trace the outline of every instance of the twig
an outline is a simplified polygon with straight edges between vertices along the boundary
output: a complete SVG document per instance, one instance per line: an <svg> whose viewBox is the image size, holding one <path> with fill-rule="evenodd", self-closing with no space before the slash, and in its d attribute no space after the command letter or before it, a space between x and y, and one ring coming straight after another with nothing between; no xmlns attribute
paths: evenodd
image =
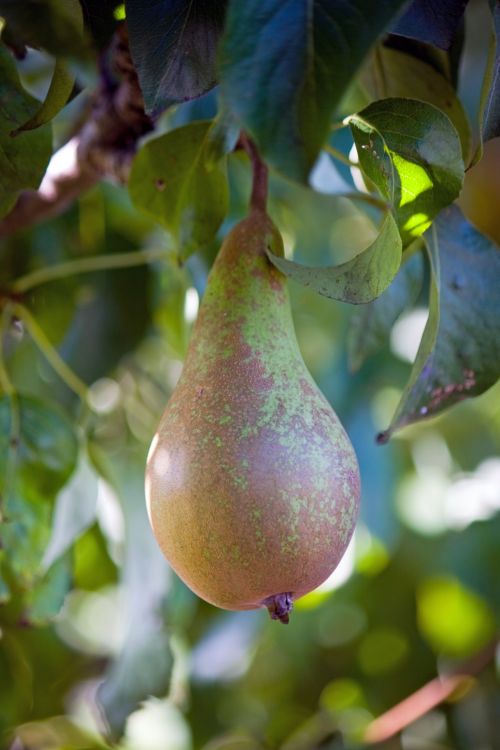
<svg viewBox="0 0 500 750"><path fill-rule="evenodd" d="M91 112L78 133L59 151L54 154L41 185L37 191L26 191L22 193L13 209L0 223L0 238L4 238L19 230L24 229L61 214L75 199L101 179L106 178L122 183L126 182L139 137L153 129L153 121L145 114L143 98L128 47L127 31L124 23L118 29L113 38L108 56L103 56L100 85L93 97Z"/></svg>
<svg viewBox="0 0 500 750"><path fill-rule="evenodd" d="M11 291L18 294L22 294L35 287L48 282L78 274L106 270L127 268L144 265L155 260L159 260L166 257L166 250L159 248L144 250L134 252L110 254L82 258L71 260L50 266L41 268L16 279L10 287Z"/></svg>
<svg viewBox="0 0 500 750"><path fill-rule="evenodd" d="M365 731L364 740L369 743L378 743L388 740L447 699L459 689L467 687L473 675L480 673L494 657L500 640L496 637L487 646L468 661L455 669L447 675L435 678L421 688L370 723Z"/></svg>
<svg viewBox="0 0 500 750"><path fill-rule="evenodd" d="M52 367L62 380L73 392L79 396L83 403L87 403L87 398L88 392L86 384L79 378L60 356L49 340L46 335L32 315L24 306L17 303L12 303L12 311L24 324L33 341L38 347Z"/></svg>

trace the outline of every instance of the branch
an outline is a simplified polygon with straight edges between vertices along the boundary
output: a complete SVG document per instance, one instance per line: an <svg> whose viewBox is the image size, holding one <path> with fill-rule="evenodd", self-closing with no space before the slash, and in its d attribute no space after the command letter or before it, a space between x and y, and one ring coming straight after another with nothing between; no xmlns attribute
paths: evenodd
<svg viewBox="0 0 500 750"><path fill-rule="evenodd" d="M364 735L364 741L375 744L388 740L444 701L458 690L468 687L472 676L481 672L494 657L500 640L496 638L468 661L459 666L447 675L435 678L369 724Z"/></svg>
<svg viewBox="0 0 500 750"><path fill-rule="evenodd" d="M22 193L13 209L0 223L0 238L5 238L18 230L27 228L61 214L76 198L103 178L111 179L122 184L127 181L131 163L136 151L138 138L154 128L152 120L145 114L142 94L130 54L126 27L123 23L117 30L107 53L102 59L100 69L100 84L93 96L89 115L76 135L52 157L42 183L37 191L26 191Z"/></svg>

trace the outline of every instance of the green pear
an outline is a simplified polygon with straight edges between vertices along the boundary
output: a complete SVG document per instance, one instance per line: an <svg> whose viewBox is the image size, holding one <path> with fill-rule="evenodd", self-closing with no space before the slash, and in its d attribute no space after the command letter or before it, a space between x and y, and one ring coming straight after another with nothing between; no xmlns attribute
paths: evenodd
<svg viewBox="0 0 500 750"><path fill-rule="evenodd" d="M339 420L305 367L295 336L285 277L267 260L266 247L283 254L281 236L265 212L255 209L227 235L212 269L192 337L181 378L163 414L148 457L145 490L153 532L167 560L183 581L200 597L223 609L240 610L268 607L272 617L286 623L293 601L317 587L332 573L346 550L358 516L360 481L355 452Z"/></svg>

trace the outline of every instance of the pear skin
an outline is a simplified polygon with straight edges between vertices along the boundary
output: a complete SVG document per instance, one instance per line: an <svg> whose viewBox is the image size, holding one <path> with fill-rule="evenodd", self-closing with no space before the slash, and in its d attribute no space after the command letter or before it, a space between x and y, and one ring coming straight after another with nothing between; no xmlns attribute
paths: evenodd
<svg viewBox="0 0 500 750"><path fill-rule="evenodd" d="M183 581L200 597L221 608L240 611L267 606L272 617L287 623L293 601L317 587L332 573L346 550L358 516L360 489L359 472L354 450L338 418L305 367L294 332L286 279L267 259L265 248L282 255L282 240L277 230L265 212L255 209L226 237L211 272L180 380L167 405L149 453L146 476L148 510L154 534L167 560Z"/></svg>

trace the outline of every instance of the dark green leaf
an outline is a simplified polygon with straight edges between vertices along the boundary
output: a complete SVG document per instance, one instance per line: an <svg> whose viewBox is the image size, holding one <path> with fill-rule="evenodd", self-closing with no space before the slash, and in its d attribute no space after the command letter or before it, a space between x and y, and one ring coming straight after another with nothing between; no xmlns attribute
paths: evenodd
<svg viewBox="0 0 500 750"><path fill-rule="evenodd" d="M91 451L92 458L100 470L116 491L121 504L125 522L126 549L122 571L125 596L123 616L126 623L126 639L122 652L110 667L105 680L97 693L113 734L117 736L121 735L128 715L148 696L164 696L168 689L172 659L169 646L169 637L160 611L169 587L170 570L159 549L152 533L147 516L144 492L144 469L146 456L143 450L123 449L117 454L106 454L94 444Z"/></svg>
<svg viewBox="0 0 500 750"><path fill-rule="evenodd" d="M131 51L140 81L147 112L157 114L173 103L185 101L199 96L214 86L216 81L215 57L218 40L223 28L226 0L192 0L188 2L179 0L126 0L126 9Z"/></svg>
<svg viewBox="0 0 500 750"><path fill-rule="evenodd" d="M8 212L15 202L19 191L23 189L34 189L39 186L52 152L51 131L49 127L43 127L34 132L23 133L16 137L12 137L12 132L23 125L39 109L39 103L24 90L20 84L16 69L7 50L0 44L0 217Z"/></svg>
<svg viewBox="0 0 500 750"><path fill-rule="evenodd" d="M478 395L493 385L500 376L500 339L498 325L500 314L500 296L498 292L498 280L500 276L500 249L467 222L457 207L449 207L440 214L427 236L432 273L429 317L411 375L389 429L379 437L381 441L387 440L393 431L405 425L435 414L465 398Z"/></svg>
<svg viewBox="0 0 500 750"><path fill-rule="evenodd" d="M393 33L412 38L448 50L453 41L455 34L463 16L468 0L440 0L436 2L432 0L413 0L409 8L397 22L391 33Z"/></svg>
<svg viewBox="0 0 500 750"><path fill-rule="evenodd" d="M488 91L485 103L482 126L482 137L484 141L500 136L500 6L498 1L492 9L492 35L490 57L491 55L491 65L487 77Z"/></svg>
<svg viewBox="0 0 500 750"><path fill-rule="evenodd" d="M268 249L266 253L275 266L286 275L305 286L309 286L320 294L335 299L354 304L367 303L379 296L387 287L397 273L401 260L401 241L397 227L392 215L388 214L383 222L380 233L374 242L350 261L334 267L307 267L275 255Z"/></svg>
<svg viewBox="0 0 500 750"><path fill-rule="evenodd" d="M78 451L78 443L71 423L58 411L51 406L27 395L0 398L0 491L6 494L8 477L12 476L15 487L25 495L43 500L52 498L66 482L74 469Z"/></svg>
<svg viewBox="0 0 500 750"><path fill-rule="evenodd" d="M395 97L406 98L410 92L412 98L432 104L447 114L458 133L462 144L462 153L465 163L468 159L471 145L471 136L470 127L463 107L452 85L443 74L439 72L430 64L414 56L388 47L380 46L362 72L362 81L365 91L369 93L372 99L391 98Z"/></svg>
<svg viewBox="0 0 500 750"><path fill-rule="evenodd" d="M40 47L55 55L62 55L72 57L78 57L88 54L88 47L82 28L82 10L78 0L16 0L0 0L0 13L17 37L27 45L36 48Z"/></svg>
<svg viewBox="0 0 500 750"><path fill-rule="evenodd" d="M158 221L170 231L175 241L178 255L183 258L212 241L227 212L228 196L225 161L220 160L215 164L208 161L207 150L211 122L193 122L148 142L141 148L133 162L129 184L129 189L132 200L136 206Z"/></svg>
<svg viewBox="0 0 500 750"><path fill-rule="evenodd" d="M252 0L242 3L234 1L229 4L225 30L220 51L220 71L222 100L239 122L255 139L263 155L273 166L294 179L305 180L327 136L332 112L339 103L355 73L372 46L404 4L403 0L384 0L375 4L369 0L357 0L347 3L343 0Z"/></svg>
<svg viewBox="0 0 500 750"><path fill-rule="evenodd" d="M355 308L351 316L348 346L350 366L352 371L359 369L365 360L380 349L387 342L392 326L405 309L412 307L420 292L423 281L424 264L421 252L417 252L404 257L403 264L394 280L380 297L367 305Z"/></svg>
<svg viewBox="0 0 500 750"><path fill-rule="evenodd" d="M351 119L351 128L358 152L361 169L393 205L404 246L425 231L439 211L451 203L459 194L464 179L464 169L459 138L449 118L441 111L430 104L415 100L392 98L375 102Z"/></svg>
<svg viewBox="0 0 500 750"><path fill-rule="evenodd" d="M7 564L29 584L40 569L42 558L50 533L51 501L70 476L76 463L78 443L71 425L60 413L44 403L33 398L12 396L0 399L0 492L6 519L2 529L2 543L6 553Z"/></svg>

